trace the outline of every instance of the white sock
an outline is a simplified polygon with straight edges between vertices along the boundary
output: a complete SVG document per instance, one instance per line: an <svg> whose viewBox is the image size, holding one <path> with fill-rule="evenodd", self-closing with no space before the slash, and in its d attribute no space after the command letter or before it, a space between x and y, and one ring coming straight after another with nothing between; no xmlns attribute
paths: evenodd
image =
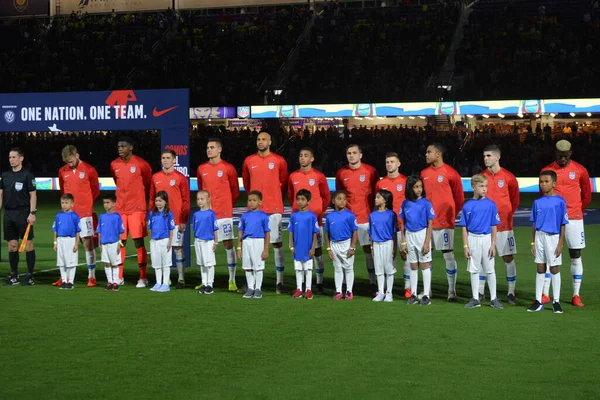
<svg viewBox="0 0 600 400"><path fill-rule="evenodd" d="M88 250L85 251L86 256L86 260L88 267L88 279L94 278L95 280L96 276L95 274L96 268L96 255L95 250L86 251Z"/></svg>
<svg viewBox="0 0 600 400"><path fill-rule="evenodd" d="M346 289L348 292L353 293L354 274L354 270L352 269L344 269L345 273Z"/></svg>
<svg viewBox="0 0 600 400"><path fill-rule="evenodd" d="M74 267L69 267L71 268L67 268L68 278L68 282L70 283L74 283L75 278L76 268Z"/></svg>
<svg viewBox="0 0 600 400"><path fill-rule="evenodd" d="M342 285L344 273L342 268L340 267L335 267L334 272L334 280L336 289L336 293L341 293L342 291Z"/></svg>
<svg viewBox="0 0 600 400"><path fill-rule="evenodd" d="M425 296L429 296L431 291L431 270L432 269L428 268L426 269L422 269L423 285L423 293Z"/></svg>
<svg viewBox="0 0 600 400"><path fill-rule="evenodd" d="M276 269L276 283L279 284L279 283L283 284L284 282L284 276L285 258L284 256L283 247L278 248L274 247L274 258Z"/></svg>
<svg viewBox="0 0 600 400"><path fill-rule="evenodd" d="M403 267L404 289L411 288L411 292L412 290L412 286L411 281L413 274L412 276L410 264L407 259L406 261L403 261Z"/></svg>
<svg viewBox="0 0 600 400"><path fill-rule="evenodd" d="M457 265L453 251L447 253L443 253L443 256L446 262L446 269L448 284L448 291L456 293ZM478 289L479 282L476 288Z"/></svg>
<svg viewBox="0 0 600 400"><path fill-rule="evenodd" d="M485 293L486 278L486 274L482 271L480 271L479 280L480 278L479 285L479 290L478 288L479 294L484 295Z"/></svg>
<svg viewBox="0 0 600 400"><path fill-rule="evenodd" d="M297 270L295 271L296 275L296 285L298 290L302 290L302 287L304 275L304 271L300 270Z"/></svg>
<svg viewBox="0 0 600 400"><path fill-rule="evenodd" d="M560 300L561 280L561 275L559 271L558 273L554 274L551 276L554 301L555 302L559 302Z"/></svg>
<svg viewBox="0 0 600 400"><path fill-rule="evenodd" d="M208 286L208 274L207 267L203 266L200 267L201 279L202 285L207 286Z"/></svg>
<svg viewBox="0 0 600 400"><path fill-rule="evenodd" d="M495 272L491 272L493 273L487 274L487 278L488 286L490 293L490 300L493 300L497 298L497 277Z"/></svg>
<svg viewBox="0 0 600 400"><path fill-rule="evenodd" d="M306 290L312 290L312 270L306 270L305 273L305 282Z"/></svg>
<svg viewBox="0 0 600 400"><path fill-rule="evenodd" d="M154 268L155 273L156 277L156 283L160 285L162 285L163 281L163 269L161 268Z"/></svg>
<svg viewBox="0 0 600 400"><path fill-rule="evenodd" d="M226 255L228 267L229 277L229 281L235 281L236 269L236 253L234 248L230 248L232 249L226 249Z"/></svg>
<svg viewBox="0 0 600 400"><path fill-rule="evenodd" d="M378 293L379 295L383 295L385 290L385 277L382 273L382 275L377 275L376 277L378 288Z"/></svg>
<svg viewBox="0 0 600 400"><path fill-rule="evenodd" d="M542 295L545 284L545 273L537 273L536 276L536 300L541 303L542 303Z"/></svg>
<svg viewBox="0 0 600 400"><path fill-rule="evenodd" d="M582 260L579 256L579 258L575 258L571 259L571 272L573 284L573 296L579 296L583 272L583 267Z"/></svg>
<svg viewBox="0 0 600 400"><path fill-rule="evenodd" d="M390 296L392 296L393 287L394 281L394 274L390 274L392 275L387 275L386 278L387 292L386 294Z"/></svg>
<svg viewBox="0 0 600 400"><path fill-rule="evenodd" d="M477 300L479 299L478 294L479 296L479 273L470 273L470 277L472 293L472 298Z"/></svg>
<svg viewBox="0 0 600 400"><path fill-rule="evenodd" d="M512 294L513 295L515 294L516 278L516 267L515 262L514 260L509 263L505 263L506 273L506 278L508 286L508 294Z"/></svg>
<svg viewBox="0 0 600 400"><path fill-rule="evenodd" d="M119 284L120 282L119 276L120 270L119 266L115 266L117 267L112 267L112 283Z"/></svg>
<svg viewBox="0 0 600 400"><path fill-rule="evenodd" d="M171 269L170 267L164 267L162 268L163 280L163 284L165 285L169 285Z"/></svg>
<svg viewBox="0 0 600 400"><path fill-rule="evenodd" d="M543 294L547 296L549 296L549 293L551 281L551 275L549 267L547 265L546 270L544 284L543 290Z"/></svg>
<svg viewBox="0 0 600 400"><path fill-rule="evenodd" d="M110 267L106 267L105 265L105 268L104 268L106 276L107 282L108 283L110 284L113 283L112 278L112 268Z"/></svg>
<svg viewBox="0 0 600 400"><path fill-rule="evenodd" d="M319 256L315 256L314 259L316 260L315 265L317 266L316 271L316 281L317 285L323 284L323 280L324 270L325 266L324 265L323 255Z"/></svg>
<svg viewBox="0 0 600 400"><path fill-rule="evenodd" d="M249 290L254 290L255 288L255 281L254 272L251 270L245 270L245 273L247 282L247 286Z"/></svg>
<svg viewBox="0 0 600 400"><path fill-rule="evenodd" d="M411 268L410 273L410 288L413 296L417 296L418 280L418 269L412 270Z"/></svg>
<svg viewBox="0 0 600 400"><path fill-rule="evenodd" d="M256 271L255 276L255 285L256 289L260 290L262 288L263 276L263 270L259 270L261 271Z"/></svg>
<svg viewBox="0 0 600 400"><path fill-rule="evenodd" d="M61 279L64 283L68 283L68 278L67 274L66 269L65 267L60 267L60 271Z"/></svg>
<svg viewBox="0 0 600 400"><path fill-rule="evenodd" d="M372 253L365 253L367 269L369 277L369 281L371 285L375 284L376 280L376 278L374 266L374 262Z"/></svg>
<svg viewBox="0 0 600 400"><path fill-rule="evenodd" d="M208 286L213 287L214 287L214 282L215 270L214 266L208 266L207 269L207 275L208 281L207 279L208 285Z"/></svg>
<svg viewBox="0 0 600 400"><path fill-rule="evenodd" d="M183 281L185 280L184 263L185 259L184 258L184 254L182 249L174 249L175 258L177 271L178 271L178 279L179 281Z"/></svg>

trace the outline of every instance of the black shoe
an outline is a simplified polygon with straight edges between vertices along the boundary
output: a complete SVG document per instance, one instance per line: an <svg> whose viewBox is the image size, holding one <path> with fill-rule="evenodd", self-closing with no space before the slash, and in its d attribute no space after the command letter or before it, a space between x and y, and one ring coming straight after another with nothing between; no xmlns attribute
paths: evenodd
<svg viewBox="0 0 600 400"><path fill-rule="evenodd" d="M516 299L514 294L508 294L507 297L507 302L512 305L516 305L517 303Z"/></svg>
<svg viewBox="0 0 600 400"><path fill-rule="evenodd" d="M60 286L59 289L62 290L66 290L68 287L68 283L67 283L63 281Z"/></svg>
<svg viewBox="0 0 600 400"><path fill-rule="evenodd" d="M323 284L317 284L314 293L317 295L325 295L324 289L323 288Z"/></svg>
<svg viewBox="0 0 600 400"><path fill-rule="evenodd" d="M115 283L115 284L112 285L112 291L115 292L119 291L120 290L120 286L119 285Z"/></svg>
<svg viewBox="0 0 600 400"><path fill-rule="evenodd" d="M66 290L73 290L74 288L74 284L72 283L67 283ZM114 291L114 288L113 289Z"/></svg>
<svg viewBox="0 0 600 400"><path fill-rule="evenodd" d="M562 314L563 312L563 310L559 302L554 302L553 305L553 312L557 314Z"/></svg>
<svg viewBox="0 0 600 400"><path fill-rule="evenodd" d="M15 286L19 284L19 280L15 278L10 278L5 282L4 286Z"/></svg>
<svg viewBox="0 0 600 400"><path fill-rule="evenodd" d="M204 294L209 295L214 293L214 291L212 287L211 286L208 286L204 287L203 295Z"/></svg>
<svg viewBox="0 0 600 400"><path fill-rule="evenodd" d="M108 283L104 290L107 291L111 291L113 287L113 284L112 283Z"/></svg>
<svg viewBox="0 0 600 400"><path fill-rule="evenodd" d="M32 275L28 274L26 278L26 280L21 283L21 286L33 286L34 284L34 279Z"/></svg>
<svg viewBox="0 0 600 400"><path fill-rule="evenodd" d="M285 289L283 284L282 283L278 283L276 286L276 294L280 294L284 293Z"/></svg>
<svg viewBox="0 0 600 400"><path fill-rule="evenodd" d="M528 312L534 312L543 311L544 309L544 305L540 303L540 302L536 300L532 305L532 306L527 309Z"/></svg>
<svg viewBox="0 0 600 400"><path fill-rule="evenodd" d="M370 285L370 289L371 297L376 297L378 292L378 289L376 285L375 284L371 284L373 285Z"/></svg>
<svg viewBox="0 0 600 400"><path fill-rule="evenodd" d="M179 280L176 286L176 289L185 289L185 281L183 281Z"/></svg>

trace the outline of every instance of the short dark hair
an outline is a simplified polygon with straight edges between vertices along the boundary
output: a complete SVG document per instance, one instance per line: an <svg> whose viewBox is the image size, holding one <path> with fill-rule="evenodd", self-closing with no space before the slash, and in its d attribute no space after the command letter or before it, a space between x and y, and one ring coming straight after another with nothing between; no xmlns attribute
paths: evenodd
<svg viewBox="0 0 600 400"><path fill-rule="evenodd" d="M496 155L501 155L501 150L499 146L495 144L491 144L491 145L486 146L483 151L486 152L490 152L498 154Z"/></svg>
<svg viewBox="0 0 600 400"><path fill-rule="evenodd" d="M296 194L296 200L299 196L303 196L310 202L311 200L311 196L312 196L310 191L306 189L300 189Z"/></svg>
<svg viewBox="0 0 600 400"><path fill-rule="evenodd" d="M435 148L435 149L444 155L446 151L446 147L442 144L438 142L435 142L429 145Z"/></svg>
<svg viewBox="0 0 600 400"><path fill-rule="evenodd" d="M18 153L19 156L24 157L24 151L19 147L12 147L11 149L10 147L9 154L10 152L14 152Z"/></svg>
<svg viewBox="0 0 600 400"><path fill-rule="evenodd" d="M161 153L161 157L164 154L170 154L175 158L177 157L177 153L174 150L170 149L164 149Z"/></svg>
<svg viewBox="0 0 600 400"><path fill-rule="evenodd" d="M313 149L309 147L304 147L300 149L299 154L302 151L306 151L310 152L313 157L315 156L315 153Z"/></svg>
<svg viewBox="0 0 600 400"><path fill-rule="evenodd" d="M343 195L347 197L347 192L344 190L340 190L342 189L334 191L331 197L331 203L332 207L335 207L334 202L335 198L340 195Z"/></svg>
<svg viewBox="0 0 600 400"><path fill-rule="evenodd" d="M66 193L61 196L61 200L67 200L74 201L74 196L70 193Z"/></svg>
<svg viewBox="0 0 600 400"><path fill-rule="evenodd" d="M417 196L415 194L413 189L415 184L420 181L421 181L420 177L416 175L412 175L407 178L406 184L405 195L405 196L407 200L411 201L415 201L417 200ZM426 193L424 185L423 186L422 197L424 198L426 197Z"/></svg>
<svg viewBox="0 0 600 400"><path fill-rule="evenodd" d="M345 152L349 151L347 150L353 147L357 147L360 154L362 154L362 150L360 146L357 144L351 144L346 147Z"/></svg>
<svg viewBox="0 0 600 400"><path fill-rule="evenodd" d="M133 147L135 145L134 140L130 137L126 136L122 136L118 138L117 143L119 142L123 142L127 143Z"/></svg>
<svg viewBox="0 0 600 400"><path fill-rule="evenodd" d="M253 195L257 196L262 202L263 197L262 193L260 191L256 190L253 190L248 193L248 197L252 195Z"/></svg>
<svg viewBox="0 0 600 400"><path fill-rule="evenodd" d="M400 161L400 157L399 157L398 153L394 152L387 152L385 155L385 159L392 157L394 157L398 159L398 161Z"/></svg>
<svg viewBox="0 0 600 400"><path fill-rule="evenodd" d="M207 142L207 144L211 142L214 142L218 144L218 146L222 148L222 142L220 138L219 138L213 137L215 138L209 138Z"/></svg>
<svg viewBox="0 0 600 400"><path fill-rule="evenodd" d="M102 198L104 199L102 200L109 200L115 203L116 203L117 199L116 200L116 195L113 193L106 193L108 194L104 194Z"/></svg>
<svg viewBox="0 0 600 400"><path fill-rule="evenodd" d="M545 170L540 173L540 177L545 176L550 176L552 181L555 182L557 181L557 174L553 171L549 170Z"/></svg>

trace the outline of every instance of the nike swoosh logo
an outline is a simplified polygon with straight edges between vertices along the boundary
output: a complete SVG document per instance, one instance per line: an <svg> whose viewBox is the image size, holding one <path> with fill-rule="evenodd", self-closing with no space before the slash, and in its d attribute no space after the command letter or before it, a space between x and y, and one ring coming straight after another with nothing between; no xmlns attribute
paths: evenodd
<svg viewBox="0 0 600 400"><path fill-rule="evenodd" d="M428 178L429 177L424 177L423 180L427 180Z"/></svg>
<svg viewBox="0 0 600 400"><path fill-rule="evenodd" d="M121 169L116 169L115 172L119 172L120 170Z"/></svg>
<svg viewBox="0 0 600 400"><path fill-rule="evenodd" d="M202 176L204 176L208 175L208 173L203 173Z"/></svg>
<svg viewBox="0 0 600 400"><path fill-rule="evenodd" d="M155 184L157 185L161 183L161 181L156 181Z"/></svg>
<svg viewBox="0 0 600 400"><path fill-rule="evenodd" d="M251 169L253 169L257 168L257 166L252 166Z"/></svg>
<svg viewBox="0 0 600 400"><path fill-rule="evenodd" d="M296 181L292 183L295 185L301 183L297 181Z"/></svg>
<svg viewBox="0 0 600 400"><path fill-rule="evenodd" d="M159 111L156 109L156 106L153 110L153 116L155 117L159 117L177 108L178 108L178 106L174 106L169 108Z"/></svg>
<svg viewBox="0 0 600 400"><path fill-rule="evenodd" d="M349 179L350 178L344 178L343 180L345 181Z"/></svg>

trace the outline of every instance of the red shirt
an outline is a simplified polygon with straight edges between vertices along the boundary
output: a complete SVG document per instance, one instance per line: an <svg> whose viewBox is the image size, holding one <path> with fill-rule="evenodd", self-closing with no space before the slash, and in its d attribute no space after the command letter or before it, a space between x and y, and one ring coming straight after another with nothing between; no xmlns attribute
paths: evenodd
<svg viewBox="0 0 600 400"><path fill-rule="evenodd" d="M375 188L380 177L375 168L362 162L358 169L352 169L348 166L339 169L336 175L336 190L345 190L347 194L347 208L355 214L358 224L368 223L370 213L374 207Z"/></svg>
<svg viewBox="0 0 600 400"><path fill-rule="evenodd" d="M288 198L292 206L292 212L297 211L296 200L296 195L300 189L305 189L311 191L311 200L308 207L317 217L320 227L322 224L322 217L331 202L331 195L328 184L327 179L323 173L313 168L307 172L302 172L300 169L292 173L289 178L288 189Z"/></svg>
<svg viewBox="0 0 600 400"><path fill-rule="evenodd" d="M383 189L391 192L393 196L393 211L398 215L400 211L400 208L403 202L407 198L405 197L406 183L407 177L401 174L395 178L391 178L387 176L378 181L376 185L376 192Z"/></svg>
<svg viewBox="0 0 600 400"><path fill-rule="evenodd" d="M260 156L258 153L249 156L245 159L242 170L242 176L244 188L247 193L254 190L260 191L263 197L261 209L267 214L282 213L284 209L283 202L283 197L287 191L288 175L288 167L284 158L274 153L271 153L264 157Z"/></svg>
<svg viewBox="0 0 600 400"><path fill-rule="evenodd" d="M153 210L156 194L160 191L165 191L168 196L168 205L175 218L176 225L187 223L190 211L190 191L188 178L177 170L167 173L164 170L153 174L151 181L149 200L149 209Z"/></svg>
<svg viewBox="0 0 600 400"><path fill-rule="evenodd" d="M93 210L93 204L100 193L98 174L94 167L87 163L80 161L79 165L74 169L66 165L60 168L58 174L59 183L61 194L69 193L74 196L74 203L73 210L81 218L92 216Z"/></svg>
<svg viewBox="0 0 600 400"><path fill-rule="evenodd" d="M562 169L555 161L541 170L543 171L548 170L554 171L557 175L557 183L555 189L556 193L565 199L567 205L568 217L572 220L582 220L584 211L591 202L591 187L589 174L586 168L572 160Z"/></svg>
<svg viewBox="0 0 600 400"><path fill-rule="evenodd" d="M498 172L494 174L487 169L480 173L488 178L488 187L486 197L493 201L496 205L500 219L500 223L497 227L498 232L513 230L513 217L520 203L520 192L518 182L515 176L504 168L500 168Z"/></svg>
<svg viewBox="0 0 600 400"><path fill-rule="evenodd" d="M116 191L117 202L115 208L118 213L127 215L137 212L147 212L146 206L151 184L152 173L150 165L146 161L140 157L133 155L127 162L119 158L115 159L110 166L110 170L115 182L117 190Z"/></svg>
<svg viewBox="0 0 600 400"><path fill-rule="evenodd" d="M454 228L456 215L461 210L464 203L464 193L461 178L456 170L447 164L443 164L437 168L430 165L421 172L420 177L423 182L427 197L433 205L436 217L433 221L432 227L435 229Z"/></svg>
<svg viewBox="0 0 600 400"><path fill-rule="evenodd" d="M198 166L197 173L198 190L204 190L208 191L211 197L211 206L218 219L229 218L233 218L233 207L237 201L240 193L237 173L233 165L225 161L221 160L215 164L208 162L202 164Z"/></svg>

